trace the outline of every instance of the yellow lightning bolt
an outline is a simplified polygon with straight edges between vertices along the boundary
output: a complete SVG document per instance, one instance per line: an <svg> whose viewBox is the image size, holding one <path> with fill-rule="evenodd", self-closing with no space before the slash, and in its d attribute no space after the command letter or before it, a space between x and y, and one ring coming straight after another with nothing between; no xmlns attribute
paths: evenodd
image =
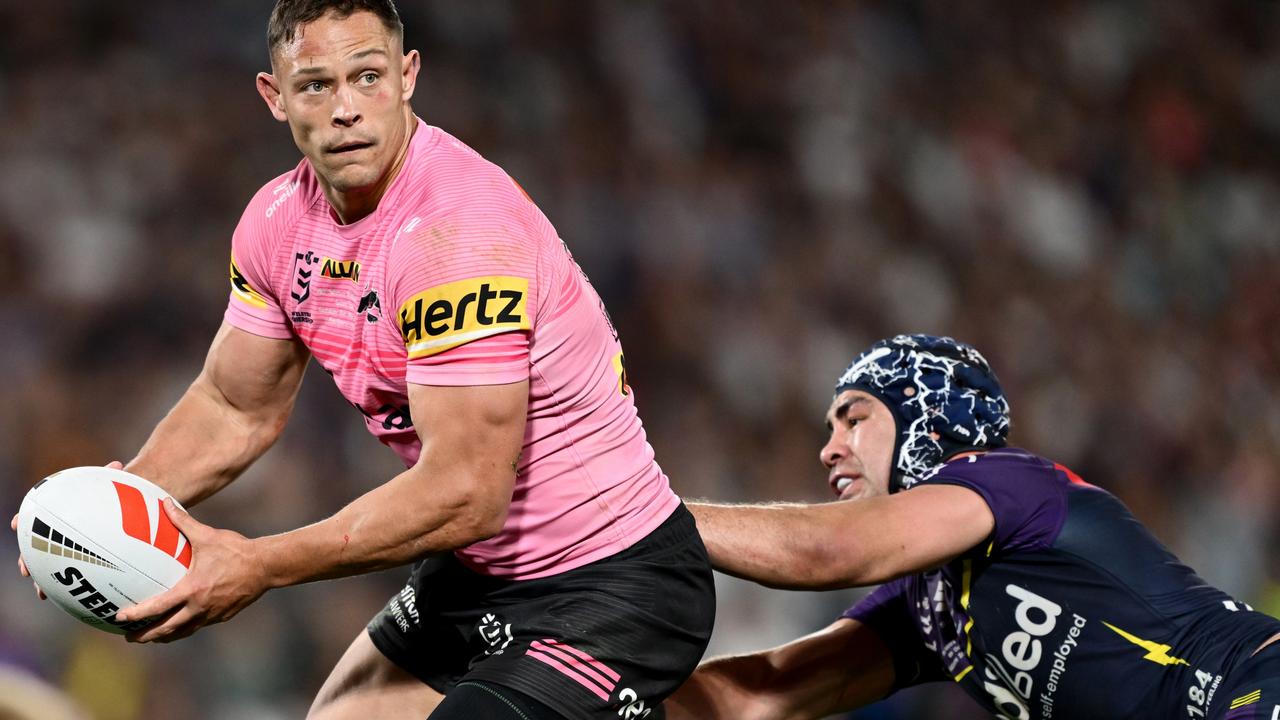
<svg viewBox="0 0 1280 720"><path fill-rule="evenodd" d="M1181 664L1190 665L1186 660L1167 655L1172 646L1165 644L1158 644L1153 641L1141 639L1114 626L1104 621L1103 624L1131 643L1149 651L1143 658L1164 666Z"/></svg>

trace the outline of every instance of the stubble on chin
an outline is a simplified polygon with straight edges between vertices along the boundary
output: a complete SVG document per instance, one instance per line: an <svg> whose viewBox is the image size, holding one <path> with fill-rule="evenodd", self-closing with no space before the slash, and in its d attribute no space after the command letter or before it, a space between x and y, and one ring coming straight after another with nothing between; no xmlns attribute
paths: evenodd
<svg viewBox="0 0 1280 720"><path fill-rule="evenodd" d="M358 168L346 167L333 171L327 178L330 185L334 190L344 193L356 191L373 185L377 178L365 168Z"/></svg>

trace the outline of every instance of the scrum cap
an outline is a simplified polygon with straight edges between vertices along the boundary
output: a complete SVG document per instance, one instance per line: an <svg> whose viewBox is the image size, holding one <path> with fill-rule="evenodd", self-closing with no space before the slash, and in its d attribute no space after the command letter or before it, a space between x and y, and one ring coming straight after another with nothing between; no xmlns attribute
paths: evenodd
<svg viewBox="0 0 1280 720"><path fill-rule="evenodd" d="M867 392L885 403L894 417L897 429L890 493L913 486L948 458L964 451L1004 447L1010 426L1009 407L996 376L985 359L975 348L950 338L916 334L902 335L879 341L857 357L836 383L836 394L852 389Z"/></svg>

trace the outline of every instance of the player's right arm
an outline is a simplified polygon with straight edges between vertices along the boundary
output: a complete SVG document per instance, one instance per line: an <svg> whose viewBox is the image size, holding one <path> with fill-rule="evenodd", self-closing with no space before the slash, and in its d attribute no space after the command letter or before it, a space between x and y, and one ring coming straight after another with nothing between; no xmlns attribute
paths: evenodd
<svg viewBox="0 0 1280 720"><path fill-rule="evenodd" d="M223 323L212 342L202 371L125 469L157 483L185 505L197 503L228 485L277 440L291 412L309 355L301 341L296 337L279 301L280 270L275 266L285 239L308 204L311 190L303 164L262 186L247 205L232 235L228 303Z"/></svg>
<svg viewBox="0 0 1280 720"><path fill-rule="evenodd" d="M138 454L124 469L156 482L185 505L191 506L226 486L275 442L290 415L309 354L299 341L261 338L224 323L215 337L200 375L156 428ZM21 576L30 576L20 556L18 562ZM17 531L17 514L11 519L11 529ZM37 596L45 597L37 586Z"/></svg>
<svg viewBox="0 0 1280 720"><path fill-rule="evenodd" d="M861 707L881 699L889 693L894 683L894 664L889 648L875 631L857 620L842 618L825 629L778 647L750 654L717 658L702 663L688 681L664 703L668 720L795 720L820 718Z"/></svg>
<svg viewBox="0 0 1280 720"><path fill-rule="evenodd" d="M137 455L124 469L153 481L188 506L205 499L231 482L275 442L291 413L309 355L300 340L263 338L224 323L214 338L201 373L157 427Z"/></svg>

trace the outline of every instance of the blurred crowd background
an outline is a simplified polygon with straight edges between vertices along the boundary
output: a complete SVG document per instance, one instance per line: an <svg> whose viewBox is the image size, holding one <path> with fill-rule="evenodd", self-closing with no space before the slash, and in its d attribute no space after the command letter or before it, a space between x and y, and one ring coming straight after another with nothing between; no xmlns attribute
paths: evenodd
<svg viewBox="0 0 1280 720"><path fill-rule="evenodd" d="M401 0L408 44L424 54L414 109L507 169L539 203L593 279L622 334L632 384L656 455L680 494L734 500L828 498L817 455L833 381L855 353L880 336L913 331L955 335L982 348L1005 384L1014 412L1013 443L1048 455L1116 494L1204 578L1260 608L1279 611L1280 389L1280 6L1263 0L983 2ZM299 159L285 126L273 122L253 88L253 74L266 68L266 2L0 1L0 512L12 513L31 484L62 467L128 459L197 372L226 302L229 236L253 191ZM273 592L231 622L170 646L133 646L80 626L35 596L12 567L0 576L0 663L65 689L97 720L298 718L341 651L403 580L401 571ZM285 438L235 486L195 510L199 519L255 537L322 518L398 469L320 371L312 373ZM801 594L769 591L724 581L713 653L761 648L824 626L863 591ZM851 717L902 720L981 717L953 687L917 689ZM13 561L13 535L0 533L0 556Z"/></svg>

